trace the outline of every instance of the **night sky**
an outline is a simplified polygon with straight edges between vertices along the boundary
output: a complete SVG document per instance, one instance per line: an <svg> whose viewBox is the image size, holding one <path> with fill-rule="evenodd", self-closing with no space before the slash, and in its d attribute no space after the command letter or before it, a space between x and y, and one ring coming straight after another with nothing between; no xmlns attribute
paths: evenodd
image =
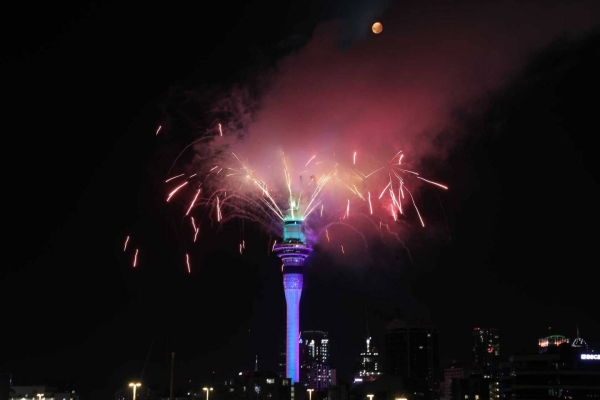
<svg viewBox="0 0 600 400"><path fill-rule="evenodd" d="M432 2L426 7L416 2L253 2L242 5L226 2L194 7L163 2L136 7L113 2L9 6L3 10L1 63L5 185L4 258L0 272L4 311L0 372L11 372L15 384L38 384L54 379L70 380L90 398L105 398L143 373L143 381L162 387L168 382L167 355L175 350L177 383L202 382L213 373L226 375L253 368L256 354L260 369L276 370L277 344L284 342L285 304L278 259L268 251L273 237L248 221L233 221L221 229L203 225L200 242L193 248L181 232L181 210L165 205L165 179L174 156L200 131L214 122L209 100L236 84L255 87L257 126L266 132L265 120L278 129L305 124L315 135L302 138L304 146L318 146L319 134L314 128L330 115L361 109L355 120L343 124L349 142L373 126L371 140L400 141L419 155L419 168L451 189L445 192L425 187L419 193L423 213L430 222L424 230L411 213L400 231L403 244L370 240L368 252L349 261L322 243L316 246L306 268L301 307L301 329L329 331L333 363L341 379L349 381L365 334L365 307L372 336L382 345L385 325L394 317L429 319L440 329L441 364L470 357L472 327L499 327L502 356L533 347L548 331L573 337L578 323L582 338L600 347L596 260L599 193L598 169L591 166L597 152L600 51L600 5L596 2ZM122 242L130 234L140 249L139 264L134 270ZM171 123L156 137L157 126L189 114L188 125ZM176 100L186 91L194 98L184 111ZM185 269L185 252L193 254L192 275ZM372 22L383 22L382 34L370 33ZM243 256L237 252L241 237L249 244ZM266 76L282 84L271 91ZM364 90L354 103L352 89Z"/></svg>

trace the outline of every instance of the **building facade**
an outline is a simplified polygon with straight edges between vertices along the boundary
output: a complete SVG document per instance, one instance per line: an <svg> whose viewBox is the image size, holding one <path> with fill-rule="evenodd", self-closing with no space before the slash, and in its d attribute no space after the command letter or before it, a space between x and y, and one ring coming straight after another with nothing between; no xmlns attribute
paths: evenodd
<svg viewBox="0 0 600 400"><path fill-rule="evenodd" d="M559 335L553 335L540 341L537 353L522 354L511 356L508 362L501 363L500 374L500 399L567 399L572 400L600 398L600 354L593 351L584 346L572 346L566 338Z"/></svg>
<svg viewBox="0 0 600 400"><path fill-rule="evenodd" d="M79 395L73 390L68 391L64 388L51 387L44 385L37 386L12 386L11 389L10 400L17 400L28 399L37 400L79 400Z"/></svg>
<svg viewBox="0 0 600 400"><path fill-rule="evenodd" d="M499 395L499 375L500 353L500 336L497 328L489 328L475 327L472 332L473 338L473 368L478 371L483 380L489 380L489 399L497 399Z"/></svg>
<svg viewBox="0 0 600 400"><path fill-rule="evenodd" d="M435 400L439 399L439 363L438 332L436 327L430 323L419 321L406 321L394 318L388 325L386 331L386 372L392 375L401 377L405 388L420 398Z"/></svg>
<svg viewBox="0 0 600 400"><path fill-rule="evenodd" d="M381 365L379 353L373 342L372 337L368 336L365 339L365 347L358 357L354 377L354 383L358 383L370 381L378 378L382 373L382 365Z"/></svg>
<svg viewBox="0 0 600 400"><path fill-rule="evenodd" d="M321 331L302 331L300 337L300 382L308 388L312 388L316 391L325 391L331 383L330 356L330 349L328 333Z"/></svg>
<svg viewBox="0 0 600 400"><path fill-rule="evenodd" d="M275 372L259 371L243 371L236 377L222 383L224 385L218 385L215 389L215 394L219 400L292 400L292 386L290 378L281 378Z"/></svg>
<svg viewBox="0 0 600 400"><path fill-rule="evenodd" d="M444 369L444 373L443 392L441 398L445 400L449 400L453 398L452 393L453 395L452 386L453 380L462 379L468 378L470 374L471 368L471 363L468 361L461 361L453 360L450 366Z"/></svg>

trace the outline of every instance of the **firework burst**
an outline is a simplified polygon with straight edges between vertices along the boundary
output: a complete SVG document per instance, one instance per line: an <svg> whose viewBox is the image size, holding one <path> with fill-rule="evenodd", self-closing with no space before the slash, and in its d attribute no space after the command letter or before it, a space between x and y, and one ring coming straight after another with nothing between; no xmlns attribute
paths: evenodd
<svg viewBox="0 0 600 400"><path fill-rule="evenodd" d="M173 164L171 170L187 169L187 173L178 173L166 178L166 203L178 198L182 208L182 218L200 221L208 218L214 224L224 224L237 218L258 223L270 234L280 237L284 221L290 219L303 221L305 231L314 233L306 236L309 241L316 242L322 229L335 221L349 220L355 215L367 215L377 221L396 221L400 218L406 218L405 211L408 207L414 210L420 225L424 228L426 224L413 195L414 187L420 182L445 190L447 186L423 177L405 162L405 155L401 150L383 160L358 150L346 155L337 153L314 154L306 159L300 159L293 154L280 153L273 164L256 161L242 148L234 153L224 141L216 145L211 138L204 137L185 148ZM186 151L193 151L192 161L182 166L177 166ZM192 241L196 241L198 229L193 222ZM389 231L389 223L385 222L385 229ZM223 133L219 128L219 140ZM274 152L266 147L265 152ZM329 242L329 231L326 236Z"/></svg>
<svg viewBox="0 0 600 400"><path fill-rule="evenodd" d="M414 193L422 184L445 190L448 186L422 176L411 164L411 157L402 150L391 152L385 157L359 148L327 147L309 154L304 147L293 144L285 151L276 145L248 145L243 135L237 134L231 125L216 121L213 127L186 145L173 160L167 175L160 178L164 189L164 204L177 214L182 226L190 226L181 230L185 234L184 268L191 273L190 259L188 245L196 244L203 223L207 222L214 227L221 227L234 220L250 221L259 225L263 231L276 238L281 238L285 220L300 220L308 244L313 245L322 240L328 243L334 241L333 225L342 226L361 236L365 246L367 242L360 229L352 226L353 222L368 218L381 234L392 233L389 226L399 222L416 221L424 229L426 222ZM241 236L236 248L241 256L245 254L246 240ZM347 254L350 248L336 242L338 251ZM156 134L165 130L158 127ZM268 251L273 250L269 240ZM126 251L128 238L124 246Z"/></svg>

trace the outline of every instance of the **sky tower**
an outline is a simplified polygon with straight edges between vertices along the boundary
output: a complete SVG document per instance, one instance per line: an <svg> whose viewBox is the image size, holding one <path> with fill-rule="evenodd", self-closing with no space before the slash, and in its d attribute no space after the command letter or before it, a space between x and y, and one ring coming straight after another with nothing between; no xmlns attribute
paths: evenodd
<svg viewBox="0 0 600 400"><path fill-rule="evenodd" d="M312 250L306 243L305 237L301 230L302 218L294 217L293 211L290 217L284 219L283 240L280 244L275 245L274 250L276 254L280 257L283 263L282 269L283 277L283 284L287 307L286 342L286 377L291 378L292 384L299 381L299 341L300 337L299 322L299 307L303 283L303 268L304 262Z"/></svg>

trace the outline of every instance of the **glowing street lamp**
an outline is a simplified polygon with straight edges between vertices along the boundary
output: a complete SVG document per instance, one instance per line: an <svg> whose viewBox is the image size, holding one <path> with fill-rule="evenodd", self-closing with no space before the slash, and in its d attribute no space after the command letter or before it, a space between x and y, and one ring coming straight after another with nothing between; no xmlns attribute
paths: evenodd
<svg viewBox="0 0 600 400"><path fill-rule="evenodd" d="M38 400L41 400L43 398L44 394L43 393L39 393L35 395L38 396Z"/></svg>
<svg viewBox="0 0 600 400"><path fill-rule="evenodd" d="M313 393L314 389L307 389L307 390L309 393L309 400L312 400L312 391Z"/></svg>
<svg viewBox="0 0 600 400"><path fill-rule="evenodd" d="M129 383L129 386L133 388L133 400L136 400L136 388L141 386L141 383L135 383L131 382L133 383Z"/></svg>
<svg viewBox="0 0 600 400"><path fill-rule="evenodd" d="M214 390L213 389L212 387L208 388L209 387L205 387L201 390L206 391L206 400L209 400L209 392Z"/></svg>
<svg viewBox="0 0 600 400"><path fill-rule="evenodd" d="M374 396L373 394L367 394L367 397L369 397L369 400L372 400Z"/></svg>

